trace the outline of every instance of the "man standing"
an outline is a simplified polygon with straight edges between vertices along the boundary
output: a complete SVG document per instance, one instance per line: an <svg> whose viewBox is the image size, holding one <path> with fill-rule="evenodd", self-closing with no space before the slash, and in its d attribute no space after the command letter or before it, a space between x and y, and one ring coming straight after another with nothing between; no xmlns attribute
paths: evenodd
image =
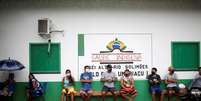
<svg viewBox="0 0 201 101"><path fill-rule="evenodd" d="M114 98L114 101L116 101L116 94L117 96L116 92L117 93L115 89L114 83L117 79L117 78L114 72L112 72L112 66L111 65L107 65L106 68L107 68L107 72L104 72L102 75L101 80L104 84L103 88L102 89L102 97L103 101L105 101L105 95L109 92L111 92Z"/></svg>
<svg viewBox="0 0 201 101"><path fill-rule="evenodd" d="M150 92L152 96L152 101L156 101L156 96L157 94L161 95L161 89L160 85L161 81L160 75L157 74L157 69L156 68L152 68L151 73L148 77L148 81L150 86Z"/></svg>
<svg viewBox="0 0 201 101"><path fill-rule="evenodd" d="M93 73L89 72L89 66L85 66L84 69L84 73L82 73L80 77L81 87L80 94L84 101L89 101L90 98L93 92L92 89L92 81L93 79L92 74Z"/></svg>

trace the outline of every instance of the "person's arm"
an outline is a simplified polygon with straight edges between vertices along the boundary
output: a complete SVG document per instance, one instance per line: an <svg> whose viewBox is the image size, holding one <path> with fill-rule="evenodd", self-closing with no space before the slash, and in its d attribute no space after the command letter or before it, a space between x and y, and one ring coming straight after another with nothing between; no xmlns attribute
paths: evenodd
<svg viewBox="0 0 201 101"><path fill-rule="evenodd" d="M121 86L123 89L126 88L124 84L124 82L122 78L120 81Z"/></svg>
<svg viewBox="0 0 201 101"><path fill-rule="evenodd" d="M80 81L82 83L92 83L92 75L90 73L89 78L89 80L84 80L83 75L83 73L80 78L81 78Z"/></svg>
<svg viewBox="0 0 201 101"><path fill-rule="evenodd" d="M161 79L159 75L157 75L157 79L156 83L160 84L161 83Z"/></svg>
<svg viewBox="0 0 201 101"><path fill-rule="evenodd" d="M64 79L66 78L63 78L62 81L62 88L64 88Z"/></svg>
<svg viewBox="0 0 201 101"><path fill-rule="evenodd" d="M111 82L115 82L117 79L116 74L114 72L113 75Z"/></svg>
<svg viewBox="0 0 201 101"><path fill-rule="evenodd" d="M168 82L168 75L166 75L164 79L165 84L169 84L171 82Z"/></svg>
<svg viewBox="0 0 201 101"><path fill-rule="evenodd" d="M130 81L131 83L131 88L134 88L134 79L132 77Z"/></svg>
<svg viewBox="0 0 201 101"><path fill-rule="evenodd" d="M14 89L15 90L16 85L16 81L14 79L13 83Z"/></svg>
<svg viewBox="0 0 201 101"><path fill-rule="evenodd" d="M171 83L177 83L177 80L169 80L166 82Z"/></svg>
<svg viewBox="0 0 201 101"><path fill-rule="evenodd" d="M74 77L72 77L72 81L73 81L72 85L75 86L75 81Z"/></svg>
<svg viewBox="0 0 201 101"><path fill-rule="evenodd" d="M178 78L176 74L173 74L173 79L169 80L168 81L168 82L173 83L177 83Z"/></svg>
<svg viewBox="0 0 201 101"><path fill-rule="evenodd" d="M36 80L32 80L32 86L33 88L37 88L37 84Z"/></svg>
<svg viewBox="0 0 201 101"><path fill-rule="evenodd" d="M149 84L153 84L153 81L152 81L150 76L152 75L150 75L147 77Z"/></svg>
<svg viewBox="0 0 201 101"><path fill-rule="evenodd" d="M105 74L103 73L100 80L102 82L108 82L107 78L106 80L105 78Z"/></svg>

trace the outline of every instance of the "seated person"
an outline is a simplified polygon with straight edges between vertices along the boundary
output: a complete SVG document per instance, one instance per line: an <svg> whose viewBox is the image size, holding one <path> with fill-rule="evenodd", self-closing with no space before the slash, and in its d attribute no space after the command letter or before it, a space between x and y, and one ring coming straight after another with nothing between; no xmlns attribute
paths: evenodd
<svg viewBox="0 0 201 101"><path fill-rule="evenodd" d="M80 94L84 101L89 101L90 98L93 92L92 89L92 81L93 79L92 74L93 73L89 72L89 66L85 66L84 69L84 73L82 73L80 77L81 87Z"/></svg>
<svg viewBox="0 0 201 101"><path fill-rule="evenodd" d="M64 101L64 96L66 96L66 100L68 101L68 97L70 94L71 100L72 101L74 101L74 94L76 93L74 87L73 88L74 84L74 79L71 74L71 72L68 68L66 71L66 74L64 78L63 76L62 85L62 90L61 101Z"/></svg>
<svg viewBox="0 0 201 101"><path fill-rule="evenodd" d="M128 99L129 101L133 101L133 99L137 96L137 92L135 88L134 87L134 80L132 76L131 77L131 73L127 68L124 72L120 82L121 84L121 88L120 93L123 98L124 99Z"/></svg>
<svg viewBox="0 0 201 101"><path fill-rule="evenodd" d="M114 83L117 79L116 75L113 71L112 73L112 65L107 65L106 68L107 68L107 72L104 72L101 77L101 82L105 83L104 84L102 90L101 94L102 92L102 97L103 101L105 101L105 95L109 92L111 92L113 96L114 100L115 101L116 101L117 93L115 88Z"/></svg>
<svg viewBox="0 0 201 101"><path fill-rule="evenodd" d="M191 92L191 95L193 95L193 97L197 99L201 99L201 67L198 68L198 73L196 74L194 79L189 87Z"/></svg>
<svg viewBox="0 0 201 101"><path fill-rule="evenodd" d="M15 85L14 74L12 73L10 73L8 79L9 80L7 80L1 84L1 93L0 91L1 94L0 95L4 96L8 96L8 97L13 95L15 89Z"/></svg>
<svg viewBox="0 0 201 101"><path fill-rule="evenodd" d="M168 94L166 95L168 95L168 99L172 99L171 98L172 95L176 95L177 97L177 101L179 101L179 95L178 97L179 88L177 86L177 75L174 71L173 67L169 67L168 69L169 73L166 75L164 81L165 79L165 84L167 85L166 88L167 89L163 91L161 96L160 101L163 101L164 98L164 95Z"/></svg>
<svg viewBox="0 0 201 101"><path fill-rule="evenodd" d="M40 96L42 96L44 92L42 88L42 86L40 82L36 79L34 75L30 73L29 76L29 84L27 88L27 93L28 101L32 101L33 98Z"/></svg>
<svg viewBox="0 0 201 101"><path fill-rule="evenodd" d="M152 95L152 101L156 101L156 94L162 95L161 94L162 91L160 86L161 80L160 75L159 75L155 72L157 72L157 69L156 68L152 68L151 74L149 75L148 76L148 80L150 88L150 92Z"/></svg>

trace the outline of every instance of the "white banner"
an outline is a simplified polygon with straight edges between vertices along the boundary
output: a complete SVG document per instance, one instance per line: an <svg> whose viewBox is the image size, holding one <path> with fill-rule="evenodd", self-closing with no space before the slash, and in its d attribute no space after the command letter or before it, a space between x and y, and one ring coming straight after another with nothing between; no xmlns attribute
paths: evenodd
<svg viewBox="0 0 201 101"><path fill-rule="evenodd" d="M84 56L79 56L78 64L79 68L79 73L77 74L81 74L83 72L83 68L86 64L90 66L90 70L93 74L93 79L96 80L100 80L101 74L106 71L105 66L110 63L113 67L113 73L114 71L119 79L122 75L122 73L125 69L129 69L134 77L134 78L139 80L146 79L149 69L151 69L152 63L152 39L151 34L85 34L84 37Z"/></svg>

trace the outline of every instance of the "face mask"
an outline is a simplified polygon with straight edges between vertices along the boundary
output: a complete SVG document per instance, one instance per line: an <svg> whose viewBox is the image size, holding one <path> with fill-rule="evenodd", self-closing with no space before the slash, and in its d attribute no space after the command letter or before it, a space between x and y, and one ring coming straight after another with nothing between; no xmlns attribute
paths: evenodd
<svg viewBox="0 0 201 101"><path fill-rule="evenodd" d="M67 72L66 76L70 76L72 74L68 73Z"/></svg>
<svg viewBox="0 0 201 101"><path fill-rule="evenodd" d="M89 69L84 70L87 72L89 72Z"/></svg>
<svg viewBox="0 0 201 101"><path fill-rule="evenodd" d="M125 73L125 76L128 77L130 75L127 73Z"/></svg>
<svg viewBox="0 0 201 101"><path fill-rule="evenodd" d="M108 72L111 72L113 70L109 69Z"/></svg>
<svg viewBox="0 0 201 101"><path fill-rule="evenodd" d="M155 71L152 71L152 74L156 74Z"/></svg>

